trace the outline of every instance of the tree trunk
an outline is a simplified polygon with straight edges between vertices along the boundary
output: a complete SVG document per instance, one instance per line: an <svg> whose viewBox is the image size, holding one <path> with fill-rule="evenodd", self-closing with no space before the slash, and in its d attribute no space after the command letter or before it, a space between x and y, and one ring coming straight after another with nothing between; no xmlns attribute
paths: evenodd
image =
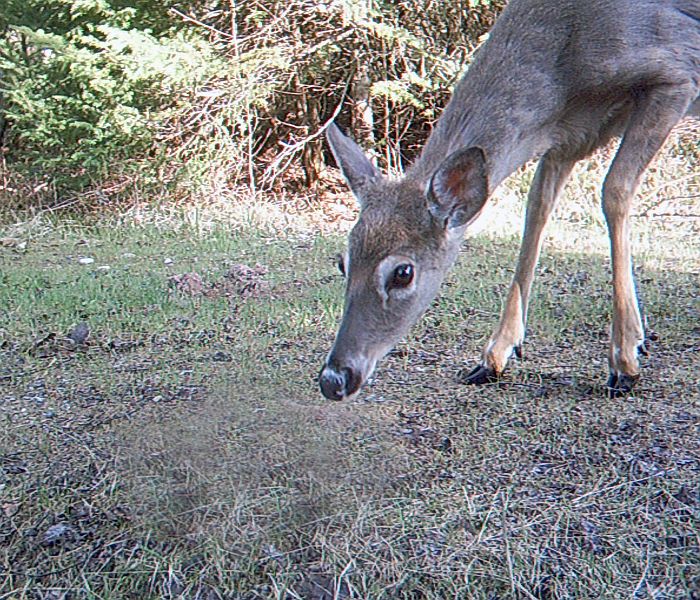
<svg viewBox="0 0 700 600"><path fill-rule="evenodd" d="M362 146L368 149L372 149L375 143L374 132L374 117L371 104L370 95L370 89L371 83L368 70L366 66L360 66L355 75L352 87L352 128L354 136Z"/></svg>

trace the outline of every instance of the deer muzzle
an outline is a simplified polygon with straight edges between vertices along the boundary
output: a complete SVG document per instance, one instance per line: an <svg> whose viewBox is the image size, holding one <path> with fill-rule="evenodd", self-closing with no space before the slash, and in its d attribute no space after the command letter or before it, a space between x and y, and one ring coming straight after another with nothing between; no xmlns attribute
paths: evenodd
<svg viewBox="0 0 700 600"><path fill-rule="evenodd" d="M325 365L322 369L319 378L319 385L322 393L328 400L343 400L353 395L358 392L362 383L362 375L356 370L349 367L339 368L335 368L329 365Z"/></svg>
<svg viewBox="0 0 700 600"><path fill-rule="evenodd" d="M354 397L374 370L377 360L359 355L347 356L341 359L337 353L332 352L322 368L318 378L319 386L324 397L330 400L344 400Z"/></svg>

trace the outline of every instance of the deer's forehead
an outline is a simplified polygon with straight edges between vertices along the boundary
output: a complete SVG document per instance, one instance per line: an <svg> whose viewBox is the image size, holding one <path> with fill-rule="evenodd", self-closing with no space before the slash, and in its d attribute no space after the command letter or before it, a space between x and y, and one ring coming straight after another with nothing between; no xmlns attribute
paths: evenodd
<svg viewBox="0 0 700 600"><path fill-rule="evenodd" d="M396 249L407 245L412 236L400 219L394 218L370 218L366 215L363 215L351 232L349 239L349 250L353 258L382 258Z"/></svg>
<svg viewBox="0 0 700 600"><path fill-rule="evenodd" d="M380 260L389 254L409 248L419 248L425 245L431 237L433 224L423 193L416 183L404 180L400 181L383 181L369 189L363 197L362 208L357 223L351 232L349 240L349 250L354 259L375 259Z"/></svg>
<svg viewBox="0 0 700 600"><path fill-rule="evenodd" d="M398 213L388 214L381 211L364 210L350 234L349 241L349 251L354 261L362 261L366 260L377 261L396 253L418 254L439 243L433 224L427 216L422 215L417 219L415 215Z"/></svg>

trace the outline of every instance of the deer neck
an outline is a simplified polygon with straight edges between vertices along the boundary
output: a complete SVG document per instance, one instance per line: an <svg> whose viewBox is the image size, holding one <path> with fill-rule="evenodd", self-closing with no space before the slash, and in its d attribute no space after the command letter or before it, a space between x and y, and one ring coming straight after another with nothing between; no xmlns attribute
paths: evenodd
<svg viewBox="0 0 700 600"><path fill-rule="evenodd" d="M499 43L490 49L486 48L479 52L467 73L456 86L452 97L428 139L420 156L407 172L408 177L426 182L437 168L451 153L463 148L475 146L484 150L489 170L489 189L493 190L509 175L525 163L546 151L553 144L552 118L562 110L565 94L559 83L553 78L552 49L547 47L530 56L513 58ZM557 46L543 34L544 41L537 38L537 44Z"/></svg>
<svg viewBox="0 0 700 600"><path fill-rule="evenodd" d="M489 189L493 190L509 175L524 164L539 155L549 146L546 123L541 114L531 110L523 110L509 98L491 99L463 97L459 98L457 93L444 112L426 143L421 155L407 171L407 178L423 182L427 182L437 168L451 153L465 147L479 147L484 151L489 169Z"/></svg>

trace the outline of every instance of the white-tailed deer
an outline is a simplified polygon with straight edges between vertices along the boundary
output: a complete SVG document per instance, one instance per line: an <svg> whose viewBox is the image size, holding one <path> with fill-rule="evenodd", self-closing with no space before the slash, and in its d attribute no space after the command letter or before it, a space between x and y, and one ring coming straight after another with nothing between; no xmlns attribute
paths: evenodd
<svg viewBox="0 0 700 600"><path fill-rule="evenodd" d="M332 124L327 137L340 168L361 205L360 217L349 236L349 247L342 264L347 280L344 314L336 339L318 379L323 395L336 401L355 395L377 364L429 306L456 255L465 229L479 215L492 191L510 174L533 157L540 160L529 195L523 239L516 270L500 321L483 351L480 363L466 378L466 383L479 384L494 380L502 373L512 353L519 354L525 331L529 295L546 222L575 163L619 134L623 138L603 184L602 204L610 235L613 278L613 315L608 359L610 375L607 384L611 396L628 393L639 376L638 352L645 350L645 339L632 272L629 233L630 206L641 176L675 124L686 115L700 115L700 0L511 0L453 95L419 157L400 180L385 180L357 146Z"/></svg>

